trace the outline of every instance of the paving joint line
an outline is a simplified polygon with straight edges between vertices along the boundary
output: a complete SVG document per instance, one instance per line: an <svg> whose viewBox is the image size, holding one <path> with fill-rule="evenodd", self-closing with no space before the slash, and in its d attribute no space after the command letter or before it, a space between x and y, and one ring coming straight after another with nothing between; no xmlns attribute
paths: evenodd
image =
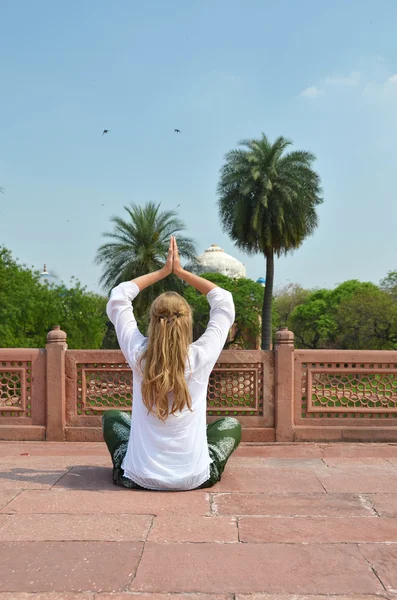
<svg viewBox="0 0 397 600"><path fill-rule="evenodd" d="M65 472L61 475L60 476L48 489L50 490L64 477L74 468L74 465L66 469L66 472Z"/></svg>
<svg viewBox="0 0 397 600"><path fill-rule="evenodd" d="M360 553L363 557L366 562L369 566L371 570L380 583L382 587L388 596L389 596L389 592L383 582L378 573L376 569L369 560L364 554L361 550L360 545L358 542L356 545Z"/></svg>
<svg viewBox="0 0 397 600"><path fill-rule="evenodd" d="M132 574L132 576L128 583L126 585L122 592L131 592L130 588L133 582L136 577L139 567L142 561L144 552L149 535L154 525L154 522L156 518L156 515L153 515L152 518L151 523L148 529L145 539L143 540L142 547L140 555L138 559L137 565L135 569Z"/></svg>
<svg viewBox="0 0 397 600"><path fill-rule="evenodd" d="M316 478L320 484L323 489L325 493L325 494L329 495L327 490L322 482L319 477L317 473L318 472L313 471L314 474Z"/></svg>
<svg viewBox="0 0 397 600"><path fill-rule="evenodd" d="M367 503L375 515L377 517L382 518L380 514L376 508L375 507L371 498L364 494L362 496L361 494L359 495L360 501L363 500L363 503Z"/></svg>
<svg viewBox="0 0 397 600"><path fill-rule="evenodd" d="M213 493L208 493L208 497L210 512L210 516L219 516L218 508L216 503L215 496L217 494Z"/></svg>
<svg viewBox="0 0 397 600"><path fill-rule="evenodd" d="M239 516L234 517L236 518L237 533L238 543L242 543L242 541L240 535L240 521L241 517Z"/></svg>
<svg viewBox="0 0 397 600"><path fill-rule="evenodd" d="M24 491L25 491L26 490L20 489L16 491L14 496L9 500L6 503L0 510L1 511L5 510L9 504L19 496ZM11 514L9 513L1 513L0 511L0 514Z"/></svg>

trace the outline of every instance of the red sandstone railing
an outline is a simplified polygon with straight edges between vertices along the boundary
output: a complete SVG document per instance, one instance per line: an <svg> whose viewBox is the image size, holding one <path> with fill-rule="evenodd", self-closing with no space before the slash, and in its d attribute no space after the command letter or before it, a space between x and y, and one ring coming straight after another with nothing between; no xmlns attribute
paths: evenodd
<svg viewBox="0 0 397 600"><path fill-rule="evenodd" d="M32 349L0 349L0 439L24 439L25 432L29 439L45 439L46 407L46 354L44 350Z"/></svg>
<svg viewBox="0 0 397 600"><path fill-rule="evenodd" d="M86 350L66 351L66 406L64 427L66 439L72 441L101 440L101 415L109 408L130 411L133 402L132 373L120 351ZM270 440L274 437L274 409L273 405L274 391L274 360L273 353L254 350L248 351L227 350L222 352L210 378L207 396L207 408L208 420L214 420L222 416L237 416L244 427L244 439L263 439L266 434Z"/></svg>
<svg viewBox="0 0 397 600"><path fill-rule="evenodd" d="M275 371L276 441L397 441L397 351L319 350L294 350L292 332L284 330L277 333Z"/></svg>
<svg viewBox="0 0 397 600"><path fill-rule="evenodd" d="M295 350L292 331L282 330L276 334L275 352L231 350L223 351L211 375L207 397L208 421L227 415L238 417L243 426L243 440L252 442L289 441L397 441L397 352L379 351ZM101 441L101 416L109 407L129 411L132 405L132 374L120 351L92 350L68 350L65 333L58 327L48 334L46 350L0 349L0 439L16 440L83 441Z"/></svg>

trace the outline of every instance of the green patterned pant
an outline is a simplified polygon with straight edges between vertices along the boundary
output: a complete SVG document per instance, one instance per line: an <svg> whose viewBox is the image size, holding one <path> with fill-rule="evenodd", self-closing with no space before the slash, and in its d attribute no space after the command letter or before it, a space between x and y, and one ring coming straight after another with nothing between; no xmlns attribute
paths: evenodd
<svg viewBox="0 0 397 600"><path fill-rule="evenodd" d="M219 482L227 462L233 452L238 446L241 440L241 426L237 419L230 417L225 417L207 425L207 438L209 453L212 460L210 467L210 477L200 488L210 487ZM131 417L129 413L116 410L108 410L103 414L102 421L103 436L111 456L113 464L113 482L126 488L143 489L125 476L121 466L127 450L131 426Z"/></svg>

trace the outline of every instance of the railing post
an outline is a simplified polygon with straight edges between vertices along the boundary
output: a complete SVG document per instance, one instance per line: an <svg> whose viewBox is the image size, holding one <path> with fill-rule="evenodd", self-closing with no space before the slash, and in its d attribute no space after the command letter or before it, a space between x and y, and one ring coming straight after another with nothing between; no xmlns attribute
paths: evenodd
<svg viewBox="0 0 397 600"><path fill-rule="evenodd" d="M65 375L65 352L67 349L67 336L65 332L61 330L58 324L47 334L46 355L46 441L64 441L65 437L65 408L66 398Z"/></svg>
<svg viewBox="0 0 397 600"><path fill-rule="evenodd" d="M275 337L275 427L276 431L275 436L277 442L294 441L294 334L286 327L276 332Z"/></svg>

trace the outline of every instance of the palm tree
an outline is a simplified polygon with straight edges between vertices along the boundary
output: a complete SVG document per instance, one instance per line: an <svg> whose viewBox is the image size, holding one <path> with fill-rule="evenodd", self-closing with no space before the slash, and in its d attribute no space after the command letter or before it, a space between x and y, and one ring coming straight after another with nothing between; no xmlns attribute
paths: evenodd
<svg viewBox="0 0 397 600"><path fill-rule="evenodd" d="M116 216L111 218L114 228L113 232L104 233L103 236L112 240L100 246L96 255L95 262L104 266L100 282L108 290L122 282L161 268L164 264L167 256L170 236L177 234L185 229L184 223L178 218L175 211L160 211L160 204L148 203L142 207L134 204L124 207L128 215L126 219ZM134 305L138 315L142 316L154 298L164 291L173 290L183 293L183 284L174 276L169 276L156 284L147 288L138 297ZM190 261L195 260L196 252L194 241L190 238L178 235L177 238L180 255Z"/></svg>
<svg viewBox="0 0 397 600"><path fill-rule="evenodd" d="M316 156L308 152L302 151L284 152L292 143L281 136L272 145L263 133L260 139L246 140L239 144L245 148L230 151L226 156L226 161L221 170L221 178L218 188L220 216L223 228L235 242L238 247L251 254L262 253L266 261L266 282L262 314L262 349L270 349L271 341L271 319L274 271L274 257L279 256L299 247L307 236L313 233L318 223L316 208L322 201L319 175L311 168Z"/></svg>

